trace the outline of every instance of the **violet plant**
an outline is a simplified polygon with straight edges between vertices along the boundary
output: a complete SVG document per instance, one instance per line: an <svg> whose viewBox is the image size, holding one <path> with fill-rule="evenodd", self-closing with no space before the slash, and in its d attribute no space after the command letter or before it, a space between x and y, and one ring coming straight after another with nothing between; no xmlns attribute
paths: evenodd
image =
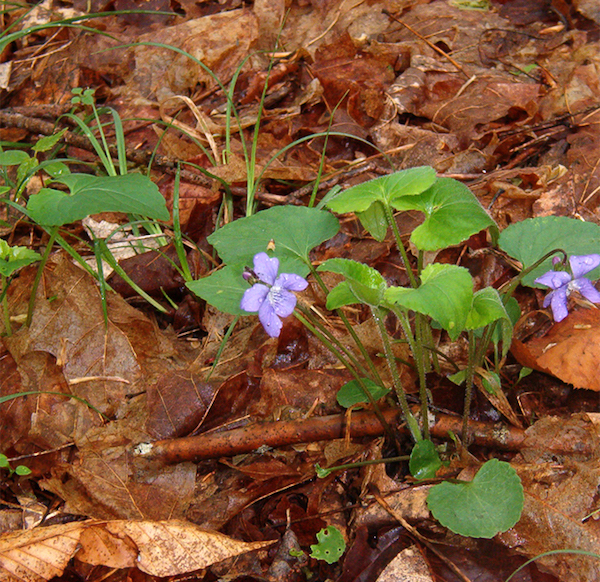
<svg viewBox="0 0 600 582"><path fill-rule="evenodd" d="M293 315L339 359L355 378L340 391L338 402L369 402L380 419L392 443L396 434L386 423L376 401L389 391L343 311L347 305L359 304L367 307L378 331L393 390L414 443L408 468L417 479L433 478L442 461L429 435L430 396L427 384L427 372L441 369L433 339L442 329L453 342L464 336L468 342L468 362L450 379L465 386L462 439L468 446L468 419L476 376L500 389L500 372L512 340L513 324L521 314L517 303L511 296L518 283L549 286L553 291L547 302L564 314L568 294L575 289L594 302L600 295L583 276L600 265L600 257L581 247L581 236L557 240L564 229L554 230L555 237L549 237L549 229L529 224L529 230L538 234L541 242L528 239L521 229L506 229L500 237L500 247L523 263L523 271L501 290L490 287L475 289L473 277L465 267L426 261L429 254L461 243L486 228L493 245L499 241L498 227L468 188L455 180L437 177L433 168L423 167L396 172L341 191L332 191L316 208L274 207L228 224L208 237L224 266L205 278L187 284L190 290L222 311L240 316L256 313L267 334L277 338L287 317ZM455 532L474 537L490 537L513 526L520 517L524 494L518 477L510 465L494 459L485 463L473 482L445 484L445 489L432 488L428 503L435 518ZM410 282L407 287L391 285L377 270L351 259L331 258L315 268L309 255L312 249L337 234L340 222L333 214L355 213L367 231L379 241L391 230ZM395 317L403 333L402 340L408 345L419 380L419 408L410 407L393 349L395 339L388 335L385 323L387 317ZM340 315L355 346L339 341L327 325L293 295L307 288L307 275L327 295L326 308ZM410 248L401 236L393 213L400 211L421 211L425 220L410 235ZM543 270L558 252L570 257L571 273L555 271L543 276ZM466 521L455 515L456 496L474 508ZM322 271L341 275L341 282L329 290L321 277ZM483 513L474 509L483 502L487 508ZM488 360L490 346L494 346L492 361ZM505 503L497 504L497 495L502 495ZM416 260L410 261L409 247Z"/></svg>
<svg viewBox="0 0 600 582"><path fill-rule="evenodd" d="M375 398L388 388L345 315L343 308L354 303L368 306L377 328L396 398L415 444L411 456L410 469L419 478L433 478L441 463L436 448L429 438L430 401L426 381L427 371L440 368L433 344L434 328L445 330L453 341L465 332L470 342L470 360L464 375L467 384L466 413L470 405L470 392L476 370L481 367L491 341L501 344L500 360L506 355L512 336L512 324L499 292L491 287L474 292L473 279L467 269L456 265L426 264L425 253L459 244L483 229L489 229L492 239L497 240L498 228L467 187L454 180L438 178L432 168L422 167L391 174L328 196L315 208L293 207L275 207L235 221L216 231L208 238L223 262L223 267L206 278L188 283L188 288L220 310L239 316L257 312L268 336L278 337L284 317L294 314L353 374L352 390L360 389L379 417L390 439L396 440L394 432L385 422ZM410 287L391 286L378 271L364 264L348 259L329 259L315 269L310 258L310 250L337 234L339 223L331 211L340 214L354 212L374 238L382 240L391 229L410 281ZM385 318L395 316L402 328L419 376L421 405L417 411L410 407L393 350L393 340L386 331ZM355 345L355 349L338 340L325 323L292 294L307 287L306 279L308 274L327 295L326 308L340 314ZM410 242L418 251L415 270L393 215L398 210L417 210L425 213L425 221L411 233ZM490 525L488 516L484 533L506 529L516 523L522 507L522 490L519 483L513 487L514 497L510 512ZM338 274L344 279L335 287L329 290L320 275L324 270ZM514 473L508 464L502 463L503 472ZM495 336L492 332L497 322L500 331Z"/></svg>

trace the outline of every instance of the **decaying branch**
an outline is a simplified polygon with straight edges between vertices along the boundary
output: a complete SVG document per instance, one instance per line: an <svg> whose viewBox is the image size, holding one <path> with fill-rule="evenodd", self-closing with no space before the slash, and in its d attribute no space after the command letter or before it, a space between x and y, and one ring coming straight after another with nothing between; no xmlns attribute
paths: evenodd
<svg viewBox="0 0 600 582"><path fill-rule="evenodd" d="M349 422L344 415L333 415L293 421L279 421L253 424L243 428L188 437L140 444L135 447L134 454L146 459L160 461L166 464L232 456L251 452L265 445L273 448L289 445L342 438L348 434L352 437L379 436L383 434L383 429L375 414L369 411L352 413ZM476 444L504 450L518 450L524 441L525 435L522 429L505 425L471 421L469 425L471 437ZM460 435L462 418L445 415L435 416L435 423L431 429L432 436L439 438L447 438L450 432ZM387 422L393 425L398 422L399 410L390 409L383 412ZM399 430L407 432L406 428L400 425Z"/></svg>

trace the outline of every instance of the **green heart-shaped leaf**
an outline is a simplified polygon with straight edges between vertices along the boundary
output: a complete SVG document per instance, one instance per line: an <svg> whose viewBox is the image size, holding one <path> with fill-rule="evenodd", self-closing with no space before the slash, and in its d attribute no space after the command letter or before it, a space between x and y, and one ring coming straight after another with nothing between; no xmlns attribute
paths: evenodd
<svg viewBox="0 0 600 582"><path fill-rule="evenodd" d="M382 275L376 270L362 263L347 259L329 259L318 267L318 271L327 271L342 274L346 280L340 284L329 293L326 305L328 309L334 309L343 305L354 303L363 303L369 305L376 306L381 303L387 285ZM350 300L354 295L354 301Z"/></svg>
<svg viewBox="0 0 600 582"><path fill-rule="evenodd" d="M508 254L521 262L524 268L530 267L547 253L555 249L562 249L569 255L582 255L600 253L600 226L593 223L560 216L547 216L529 219L509 225L499 236L498 246ZM552 270L552 256L522 279L522 285L535 287L534 280L546 272ZM600 266L585 276L591 280L595 280L600 277ZM556 256L563 257L558 253Z"/></svg>
<svg viewBox="0 0 600 582"><path fill-rule="evenodd" d="M249 284L244 279L242 275L245 267L243 265L231 266L228 265L204 278L186 283L187 288L193 293L215 307L222 312L237 315L249 315L240 308L240 303L245 291L250 288Z"/></svg>
<svg viewBox="0 0 600 582"><path fill-rule="evenodd" d="M523 508L524 496L522 484L515 470L508 463L493 459L484 464L470 483L456 483L444 482L431 488L427 500L428 506L433 515L443 526L460 535L479 538L490 538L513 527L519 520Z"/></svg>
<svg viewBox="0 0 600 582"><path fill-rule="evenodd" d="M26 247L18 246L11 247L4 240L0 239L0 275L7 277L19 269L40 260L41 256L36 252Z"/></svg>
<svg viewBox="0 0 600 582"><path fill-rule="evenodd" d="M409 463L409 469L412 476L420 480L434 478L438 469L443 465L434 444L429 440L423 439L416 443L411 453Z"/></svg>
<svg viewBox="0 0 600 582"><path fill-rule="evenodd" d="M50 226L61 226L84 218L89 215L104 212L119 212L137 214L153 219L166 221L170 218L164 199L157 187L148 177L140 174L130 174L115 176L95 176L84 174L70 174L55 179L56 182L63 183L69 188L70 194L52 188L43 188L36 194L30 197L27 207L31 219L40 224Z"/></svg>
<svg viewBox="0 0 600 582"><path fill-rule="evenodd" d="M435 169L426 166L409 169L373 179L357 185L337 194L334 198L327 203L328 208L336 213L359 212L366 211L374 201L379 201L389 206L393 201L403 197L419 194L431 186L436 180Z"/></svg>
<svg viewBox="0 0 600 582"><path fill-rule="evenodd" d="M365 229L378 241L384 241L389 226L386 218L385 209L382 202L377 200L370 205L365 211L357 212L356 215Z"/></svg>
<svg viewBox="0 0 600 582"><path fill-rule="evenodd" d="M440 324L448 333L454 341L464 329L467 318L470 311L473 298L473 280L467 269L455 265L441 264L431 264L424 269L421 275L421 286L417 288L389 287L385 293L385 300L391 303L429 316Z"/></svg>
<svg viewBox="0 0 600 582"><path fill-rule="evenodd" d="M368 403L369 399L365 393L357 380L352 380L341 387L337 394L337 401L340 406L347 409L354 405L364 403ZM362 378L363 382L372 396L374 400L378 400L390 392L389 388L384 388L367 378Z"/></svg>
<svg viewBox="0 0 600 582"><path fill-rule="evenodd" d="M459 244L480 231L489 227L493 237L497 238L497 226L470 190L460 182L447 178L439 178L429 189L415 196L394 199L392 205L398 210L418 210L426 214L426 220L413 231L410 240L419 250L428 251L433 251Z"/></svg>
<svg viewBox="0 0 600 582"><path fill-rule="evenodd" d="M504 356L508 351L512 341L513 323L497 290L491 287L487 287L480 290L474 294L471 309L466 319L465 329L473 330L482 328L494 322L499 320L497 331L494 335L495 342L502 340Z"/></svg>
<svg viewBox="0 0 600 582"><path fill-rule="evenodd" d="M312 208L293 206L277 206L237 220L224 226L208 237L208 240L217 250L223 262L230 265L241 264L252 266L254 257L257 253L266 251L271 239L275 246L273 253L280 261L280 272L296 273L304 277L309 271L309 252L316 246L334 236L339 229L339 222L331 213Z"/></svg>

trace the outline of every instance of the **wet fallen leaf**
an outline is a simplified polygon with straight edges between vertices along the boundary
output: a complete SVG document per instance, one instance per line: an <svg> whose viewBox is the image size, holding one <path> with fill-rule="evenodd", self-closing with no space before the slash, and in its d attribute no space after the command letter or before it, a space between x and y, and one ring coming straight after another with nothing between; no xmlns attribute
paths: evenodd
<svg viewBox="0 0 600 582"><path fill-rule="evenodd" d="M600 376L598 372L598 362L600 358L600 309L576 309L570 313L568 317L559 323L554 324L543 337L531 339L525 343L515 340L511 349L513 354L521 364L553 375L563 381L571 384L576 388L584 388L600 392Z"/></svg>

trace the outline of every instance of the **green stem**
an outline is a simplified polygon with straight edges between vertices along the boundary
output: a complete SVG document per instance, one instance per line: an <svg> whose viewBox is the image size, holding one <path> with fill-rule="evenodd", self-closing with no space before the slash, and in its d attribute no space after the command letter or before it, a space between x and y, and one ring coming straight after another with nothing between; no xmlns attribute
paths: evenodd
<svg viewBox="0 0 600 582"><path fill-rule="evenodd" d="M103 145L106 158L108 163L105 167L108 174L112 176L116 176L117 174L112 158L110 150L107 143L106 139L96 106L92 104L93 113L97 124L97 128Z"/></svg>
<svg viewBox="0 0 600 582"><path fill-rule="evenodd" d="M351 336L355 344L359 350L369 369L372 375L372 379L377 383L382 386L384 385L381 377L366 349L342 309L336 309L335 312L344 324L345 328ZM318 271L309 262L309 266L312 274L320 287L326 295L330 292L322 279Z"/></svg>
<svg viewBox="0 0 600 582"><path fill-rule="evenodd" d="M2 294L2 305L4 321L5 332L7 337L10 337L12 335L12 331L8 307L7 290L8 283L7 281L7 277L3 275L0 275L0 280L2 284L1 290Z"/></svg>
<svg viewBox="0 0 600 582"><path fill-rule="evenodd" d="M187 282L189 282L193 280L183 243L183 237L181 229L179 209L180 193L180 165L178 161L173 193L173 219L174 245L181 267L183 279Z"/></svg>
<svg viewBox="0 0 600 582"><path fill-rule="evenodd" d="M395 389L401 409L408 427L415 442L422 440L422 436L417 422L409 407L406 395L398 371L395 359L383 319L383 308L371 306L371 311L379 332L388 366L391 374Z"/></svg>
<svg viewBox="0 0 600 582"><path fill-rule="evenodd" d="M524 269L506 285L506 290L502 292L502 296L504 304L511 296L524 277L535 269L551 256L557 253L561 253L564 256L563 261L566 262L568 257L567 253L562 249L557 248L550 251L528 268Z"/></svg>
<svg viewBox="0 0 600 582"><path fill-rule="evenodd" d="M129 276L118 263L108 248L104 240L98 238L97 243L101 250L102 257L126 283L130 285L134 290L157 310L163 313L168 312L165 308L139 287Z"/></svg>
<svg viewBox="0 0 600 582"><path fill-rule="evenodd" d="M474 378L474 374L476 363L476 344L474 331L469 329L468 333L469 351L469 355L466 373L466 388L464 405L462 431L462 440L465 447L468 447L468 426L472 397Z"/></svg>
<svg viewBox="0 0 600 582"><path fill-rule="evenodd" d="M347 348L324 326L319 322L307 308L298 303L297 307L310 322L314 328L318 329L322 336L326 337L330 345L332 344L336 346L336 349L345 354L355 368L355 369L365 376L369 376L368 372L364 366L359 362L354 354Z"/></svg>
<svg viewBox="0 0 600 582"><path fill-rule="evenodd" d="M383 415L379 406L373 397L360 374L355 370L336 347L315 327L301 314L294 310L294 316L333 353L344 366L354 377L372 406L373 410L391 443L394 443L397 448L399 444L397 441L396 436Z"/></svg>
<svg viewBox="0 0 600 582"><path fill-rule="evenodd" d="M404 455L402 456L391 457L379 459L373 459L325 468L321 468L317 463L316 468L318 478L323 478L335 471L352 469L376 464L404 462L410 460L410 455Z"/></svg>
<svg viewBox="0 0 600 582"><path fill-rule="evenodd" d="M38 287L45 267L47 262L55 240L58 234L58 225L51 228L49 235L49 239L44 252L41 258L40 262L33 285L29 301L26 322L26 327L30 327L33 315Z"/></svg>
<svg viewBox="0 0 600 582"><path fill-rule="evenodd" d="M208 382L211 376L215 370L218 365L223 352L225 348L226 344L230 337L234 329L241 317L241 315L237 315L227 330L220 344L209 372L206 377L205 382Z"/></svg>
<svg viewBox="0 0 600 582"><path fill-rule="evenodd" d="M392 310L398 319L416 364L419 378L419 394L424 438L429 440L428 403L428 399L426 383L425 356L425 351L422 344L419 339L413 336L409 322L406 313L394 306Z"/></svg>
<svg viewBox="0 0 600 582"><path fill-rule="evenodd" d="M399 251L401 255L410 283L411 287L416 288L418 283L413 273L405 247L402 241L402 238L391 210L388 204L384 203L383 204L386 220L391 228Z"/></svg>

